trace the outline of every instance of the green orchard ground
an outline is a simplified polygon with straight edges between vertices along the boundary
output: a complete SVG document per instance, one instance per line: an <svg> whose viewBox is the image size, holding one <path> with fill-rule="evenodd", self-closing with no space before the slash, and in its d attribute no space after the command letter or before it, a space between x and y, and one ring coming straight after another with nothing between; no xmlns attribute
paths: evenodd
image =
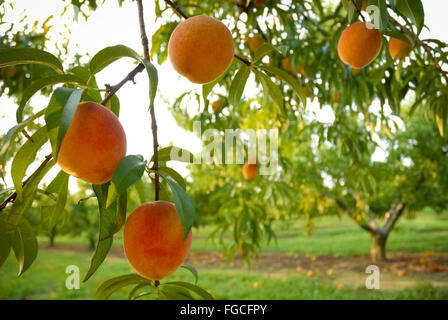
<svg viewBox="0 0 448 320"><path fill-rule="evenodd" d="M448 299L448 213L438 214L419 214L415 219L401 219L389 238L387 246L390 261L381 266L381 290L369 290L365 288L365 269L369 264L369 235L346 218L326 217L316 219L312 237L308 236L303 223L298 222L287 227L279 222L275 227L278 239L263 247L258 260L252 258L250 269L238 254L233 262L219 254L220 243L206 239L210 227L194 230L194 240L188 262L197 268L200 276L199 284L210 292L218 299ZM133 272L126 260L121 247L121 238L119 234L110 253L98 272L78 290L68 290L65 286L66 275L65 270L68 265L78 265L82 276L88 268L91 254L88 250L84 239L63 237L56 238L56 247L49 248L44 237L39 238L40 252L35 263L25 274L17 278L17 263L11 255L0 272L0 296L5 299L92 299L98 286L104 281L117 275ZM192 275L181 269L167 279L193 281ZM112 299L125 299L130 289L124 289L112 295Z"/></svg>

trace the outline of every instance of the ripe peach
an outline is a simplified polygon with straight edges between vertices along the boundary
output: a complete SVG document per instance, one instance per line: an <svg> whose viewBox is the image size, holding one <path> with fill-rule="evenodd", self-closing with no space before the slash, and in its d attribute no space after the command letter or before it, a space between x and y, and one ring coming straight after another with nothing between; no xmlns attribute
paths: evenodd
<svg viewBox="0 0 448 320"><path fill-rule="evenodd" d="M382 44L382 40L380 32L371 26L370 30L367 26L367 23L360 22L356 22L344 30L338 42L338 53L340 58L344 63L349 65L353 68L361 68L366 66L374 60L380 52Z"/></svg>
<svg viewBox="0 0 448 320"><path fill-rule="evenodd" d="M243 175L246 179L250 180L255 178L258 172L258 169L257 164L251 164L247 163L243 166L242 173L243 171Z"/></svg>
<svg viewBox="0 0 448 320"><path fill-rule="evenodd" d="M412 46L406 42L402 40L395 38L391 38L389 42L389 51L392 57L397 59L401 59L407 56L412 50Z"/></svg>
<svg viewBox="0 0 448 320"><path fill-rule="evenodd" d="M192 17L180 23L173 32L170 38L168 46L168 54L175 70L182 75L186 77L193 83L207 83L213 81L226 71L232 62L234 54L234 45L232 36L228 28L221 22L214 18L203 15Z"/></svg>
<svg viewBox="0 0 448 320"><path fill-rule="evenodd" d="M246 37L245 39L245 43L247 43L250 49L255 52L255 51L265 43L265 41L262 37L258 36L253 36L255 37Z"/></svg>
<svg viewBox="0 0 448 320"><path fill-rule="evenodd" d="M175 205L169 202L163 201L157 201L141 205L130 214L125 223L123 237L124 248L127 259L134 269L142 276L151 280L160 280L176 271L186 258L190 249L192 238L191 230L184 242L182 239L182 226Z"/></svg>
<svg viewBox="0 0 448 320"><path fill-rule="evenodd" d="M105 107L99 104L92 102L84 102L79 104L69 127L62 141L57 159L57 162L64 172L93 184L101 184L105 183L111 179L120 162L126 156L126 136L121 124L115 114Z"/></svg>

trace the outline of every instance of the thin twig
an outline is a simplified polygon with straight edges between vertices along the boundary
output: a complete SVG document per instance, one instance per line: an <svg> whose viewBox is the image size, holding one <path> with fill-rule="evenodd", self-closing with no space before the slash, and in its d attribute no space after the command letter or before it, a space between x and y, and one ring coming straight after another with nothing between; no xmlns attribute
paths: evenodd
<svg viewBox="0 0 448 320"><path fill-rule="evenodd" d="M366 20L357 4L356 4L355 0L351 0L359 16L360 16L364 23L366 23Z"/></svg>
<svg viewBox="0 0 448 320"><path fill-rule="evenodd" d="M164 0L166 3L180 15L184 18L187 19L188 19L188 15L183 12L175 3L169 0ZM234 57L248 66L252 65L251 64L248 60L236 54L234 54Z"/></svg>
<svg viewBox="0 0 448 320"><path fill-rule="evenodd" d="M144 65L141 63L135 67L124 79L117 84L113 86L108 86L108 93L107 95L101 103L102 105L106 105L107 103L126 82L130 81L134 82L135 75L141 72L145 69Z"/></svg>
<svg viewBox="0 0 448 320"><path fill-rule="evenodd" d="M428 55L431 60L435 63L436 68L446 81L446 84L448 84L448 76L446 72L445 72L437 61L432 52L432 48L427 44L425 42L418 38L418 36L414 34L414 32L410 30L403 25L390 15L389 18L390 22L399 28L406 35L412 35L413 38L416 44L420 45Z"/></svg>
<svg viewBox="0 0 448 320"><path fill-rule="evenodd" d="M159 200L159 195L160 187L159 183L158 164L158 146L157 127L157 123L155 113L155 108L153 102L150 107L151 124L153 139L154 164L153 168L155 171L155 200ZM137 0L138 12L139 18L139 22L141 38L144 54L144 58L150 62L150 56L149 52L148 39L146 34L143 9L142 0Z"/></svg>
<svg viewBox="0 0 448 320"><path fill-rule="evenodd" d="M52 158L52 154L50 154L46 156L44 161L42 163L27 179L22 182L22 186L25 186L31 179L33 177L43 169L48 163ZM0 206L0 211L2 211L8 204L9 203L13 203L15 200L17 196L17 193L15 192L9 196Z"/></svg>

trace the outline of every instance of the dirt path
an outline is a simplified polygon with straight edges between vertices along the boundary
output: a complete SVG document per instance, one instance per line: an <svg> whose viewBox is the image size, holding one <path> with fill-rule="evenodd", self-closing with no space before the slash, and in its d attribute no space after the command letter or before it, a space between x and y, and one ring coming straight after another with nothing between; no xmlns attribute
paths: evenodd
<svg viewBox="0 0 448 320"><path fill-rule="evenodd" d="M291 272L306 273L310 271L329 274L351 272L364 273L367 266L371 264L369 256L367 254L348 256L325 255L319 256L280 253L265 252L260 254L258 260L253 259L251 269L266 272ZM422 274L441 273L448 279L448 253L438 253L431 251L421 253L388 253L389 262L378 265L383 272L402 274ZM216 268L237 269L244 269L248 267L240 256L237 256L234 261L229 261L220 254L214 251L192 251L186 261L197 268L208 269ZM46 245L42 245L41 249L49 251L64 251L84 253L89 254L90 252L87 247L79 245L56 245L53 249ZM125 259L125 255L122 247L113 247L109 254L112 257Z"/></svg>

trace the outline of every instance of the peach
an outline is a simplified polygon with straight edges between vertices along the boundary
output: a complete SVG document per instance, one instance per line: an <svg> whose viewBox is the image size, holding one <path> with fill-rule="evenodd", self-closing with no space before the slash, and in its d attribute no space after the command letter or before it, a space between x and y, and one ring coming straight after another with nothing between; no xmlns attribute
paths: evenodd
<svg viewBox="0 0 448 320"><path fill-rule="evenodd" d="M283 70L284 68L284 70L289 72L293 72L291 65L291 61L290 57L286 57L281 60L281 66Z"/></svg>
<svg viewBox="0 0 448 320"><path fill-rule="evenodd" d="M175 70L180 74L188 78L191 82L201 84L210 82L216 79L226 71L232 62L234 54L234 45L232 36L228 28L221 22L214 18L203 15L192 17L180 23L175 29L171 35L168 46L168 54L171 62Z"/></svg>
<svg viewBox="0 0 448 320"><path fill-rule="evenodd" d="M243 171L243 175L246 179L250 180L255 178L258 172L258 169L257 164L251 164L247 163L243 166L242 173Z"/></svg>
<svg viewBox="0 0 448 320"><path fill-rule="evenodd" d="M258 36L253 36L255 37L246 37L245 39L245 43L247 43L250 49L255 52L255 51L265 43L265 41L262 37Z"/></svg>
<svg viewBox="0 0 448 320"><path fill-rule="evenodd" d="M363 68L372 62L380 52L382 44L382 38L380 32L372 26L367 27L367 23L361 22L356 22L343 31L338 43L338 54L340 58L345 64L349 65L353 68Z"/></svg>
<svg viewBox="0 0 448 320"><path fill-rule="evenodd" d="M352 68L352 71L351 72L353 76L357 76L357 75L361 74L361 72L362 70L358 68Z"/></svg>
<svg viewBox="0 0 448 320"><path fill-rule="evenodd" d="M93 184L102 184L108 182L112 177L121 160L126 156L126 137L122 126L118 119L112 111L101 105L93 102L84 102L79 104L69 127L62 141L57 159L57 162L63 171L73 176Z"/></svg>
<svg viewBox="0 0 448 320"><path fill-rule="evenodd" d="M338 92L332 92L330 95L330 102L332 103L336 103L340 102L341 98L341 94Z"/></svg>
<svg viewBox="0 0 448 320"><path fill-rule="evenodd" d="M367 0L363 0L362 5L362 6L361 10L365 11L366 10L368 5L368 1Z"/></svg>
<svg viewBox="0 0 448 320"><path fill-rule="evenodd" d="M132 266L142 277L152 280L160 280L165 277L170 275L179 268L186 258L190 249L192 240L192 235L191 230L184 242L182 239L182 226L175 205L166 201L156 201L141 205L130 214L125 223L123 237L124 248L127 259Z"/></svg>
<svg viewBox="0 0 448 320"><path fill-rule="evenodd" d="M401 59L407 56L412 50L412 46L408 43L402 40L395 38L391 38L389 42L389 51L392 57L397 59Z"/></svg>
<svg viewBox="0 0 448 320"><path fill-rule="evenodd" d="M220 111L220 110L228 105L227 101L224 99L217 99L219 100L215 100L212 104L212 109L215 113Z"/></svg>

